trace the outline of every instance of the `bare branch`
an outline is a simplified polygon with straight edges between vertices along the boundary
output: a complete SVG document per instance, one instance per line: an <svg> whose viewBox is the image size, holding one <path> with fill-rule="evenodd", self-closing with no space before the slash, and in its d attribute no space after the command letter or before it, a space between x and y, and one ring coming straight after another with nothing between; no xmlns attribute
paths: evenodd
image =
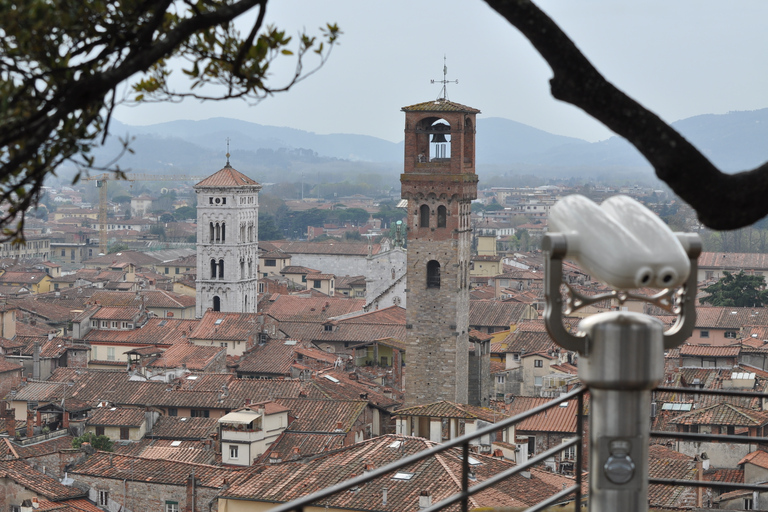
<svg viewBox="0 0 768 512"><path fill-rule="evenodd" d="M657 116L608 82L592 65L554 21L529 0L485 0L491 7L522 32L552 68L554 76L550 82L552 95L558 99L575 105L633 144L654 168L657 176L671 187L673 191L694 208L703 224L715 230L735 229L752 224L768 214L768 202L764 199L768 186L768 163L754 169L730 175L722 172L681 135Z"/></svg>

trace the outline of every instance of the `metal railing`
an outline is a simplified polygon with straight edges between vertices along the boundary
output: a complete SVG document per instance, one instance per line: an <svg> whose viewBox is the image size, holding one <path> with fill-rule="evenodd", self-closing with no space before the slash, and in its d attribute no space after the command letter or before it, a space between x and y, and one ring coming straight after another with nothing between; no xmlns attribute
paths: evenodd
<svg viewBox="0 0 768 512"><path fill-rule="evenodd" d="M527 509L526 512L536 512L553 505L571 501L575 504L574 510L579 510L587 500L582 495L582 485L586 481L583 472L584 397L588 390L582 387L544 404L507 419L409 456L387 465L293 501L276 506L270 512L302 512L309 506L323 506L318 503L340 492L351 489L448 450L458 448L462 449L461 490L419 512L436 512L459 502L462 511L468 511L469 498L475 494L543 462L549 458L575 446L574 484ZM470 446L472 441L519 423L526 419L558 406L572 399L578 399L576 437L532 457L526 461L470 486ZM649 485L707 488L724 492L738 490L768 492L768 485L703 480L703 475L697 475L697 480L661 478L648 478ZM740 435L661 431L650 431L651 438L658 438L706 442L724 442L744 444L768 444L768 437L753 437ZM699 395L714 395L726 397L745 397L763 400L768 398L768 394L730 390L707 390L694 388L658 387L653 392L667 392L694 396Z"/></svg>
<svg viewBox="0 0 768 512"><path fill-rule="evenodd" d="M309 506L320 506L318 502L337 493L357 487L363 484L425 459L454 448L462 448L461 473L461 491L454 494L420 511L421 512L434 512L460 502L462 511L469 511L469 497L514 475L522 472L571 447L575 447L576 457L574 470L575 476L575 484L570 486L529 508L525 512L535 512L552 505L564 502L571 494L576 505L575 510L580 510L582 502L582 476L584 403L585 388L579 388L556 399L502 421L490 425L473 432L445 442L387 465L306 496L270 509L270 512L302 512ZM576 431L575 437L543 452L517 465L470 486L470 447L471 441L512 426L526 419L558 406L562 403L574 399L578 399Z"/></svg>

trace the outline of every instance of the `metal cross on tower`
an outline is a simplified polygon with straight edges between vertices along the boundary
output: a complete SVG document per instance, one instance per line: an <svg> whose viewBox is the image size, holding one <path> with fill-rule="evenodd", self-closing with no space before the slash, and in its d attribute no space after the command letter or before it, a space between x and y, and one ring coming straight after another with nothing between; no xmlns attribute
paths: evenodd
<svg viewBox="0 0 768 512"><path fill-rule="evenodd" d="M449 83L453 83L458 84L458 79L454 80L447 80L447 70L446 57L444 54L444 63L443 72L444 76L442 81L431 80L430 82L433 84L436 83L442 84L442 99L447 101L447 89L446 85ZM437 99L440 99L439 95Z"/></svg>
<svg viewBox="0 0 768 512"><path fill-rule="evenodd" d="M226 163L226 167L230 167L230 139L228 136L226 139L227 147L227 151L226 156L227 160Z"/></svg>

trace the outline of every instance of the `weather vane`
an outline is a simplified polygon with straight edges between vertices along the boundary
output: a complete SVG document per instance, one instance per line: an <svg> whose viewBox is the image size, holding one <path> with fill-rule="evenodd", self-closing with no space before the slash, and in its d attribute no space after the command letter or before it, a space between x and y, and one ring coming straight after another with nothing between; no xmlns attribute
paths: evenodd
<svg viewBox="0 0 768 512"><path fill-rule="evenodd" d="M226 165L228 167L230 166L230 162L229 157L230 159L230 139L228 136L226 139L227 146L227 150L226 157L227 158Z"/></svg>
<svg viewBox="0 0 768 512"><path fill-rule="evenodd" d="M431 84L438 83L442 84L442 99L447 101L447 84L452 83L459 84L458 79L454 80L447 80L447 70L446 57L444 54L444 63L443 72L444 76L442 81L431 80ZM438 98L439 100L439 95Z"/></svg>

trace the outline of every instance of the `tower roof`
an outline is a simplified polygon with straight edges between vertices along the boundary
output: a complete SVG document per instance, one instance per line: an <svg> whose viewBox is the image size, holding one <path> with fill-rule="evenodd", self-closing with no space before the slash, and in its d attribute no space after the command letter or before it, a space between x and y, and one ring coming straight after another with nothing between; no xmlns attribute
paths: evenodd
<svg viewBox="0 0 768 512"><path fill-rule="evenodd" d="M447 100L439 97L438 99L409 106L403 107L401 110L405 112L415 111L430 112L465 112L479 114L480 110Z"/></svg>
<svg viewBox="0 0 768 512"><path fill-rule="evenodd" d="M195 188L202 187L237 187L259 185L257 182L245 175L227 165L219 171L201 181L195 185Z"/></svg>

